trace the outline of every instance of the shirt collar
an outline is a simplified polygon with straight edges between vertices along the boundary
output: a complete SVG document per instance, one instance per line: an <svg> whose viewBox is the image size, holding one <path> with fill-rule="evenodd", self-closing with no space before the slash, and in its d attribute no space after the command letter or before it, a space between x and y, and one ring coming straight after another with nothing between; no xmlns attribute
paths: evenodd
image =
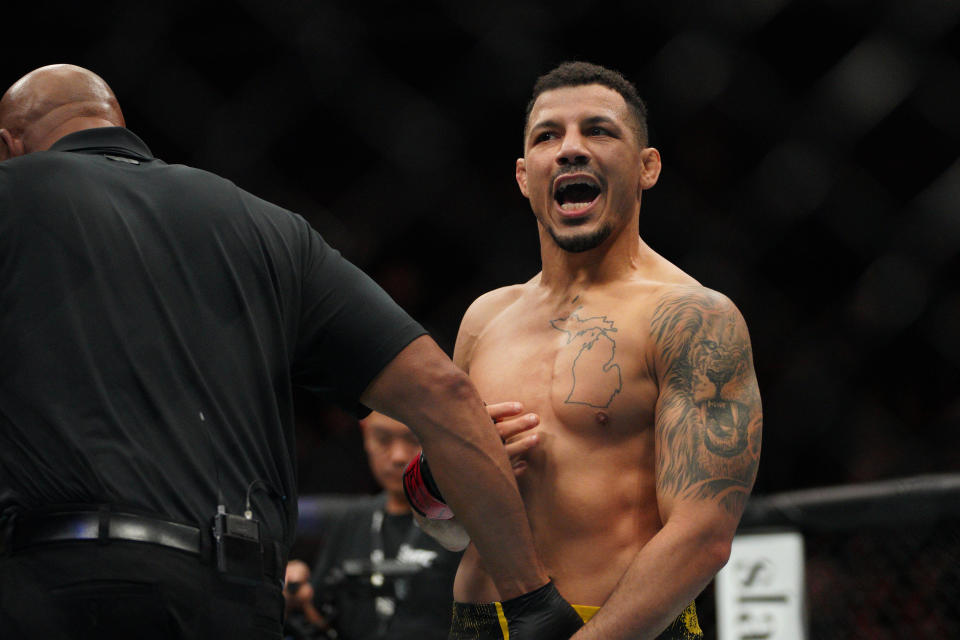
<svg viewBox="0 0 960 640"><path fill-rule="evenodd" d="M119 155L127 156L146 161L153 160L154 156L145 143L135 134L123 127L101 127L81 130L67 135L59 139L50 147L50 151L59 151L89 153L98 153L109 152Z"/></svg>

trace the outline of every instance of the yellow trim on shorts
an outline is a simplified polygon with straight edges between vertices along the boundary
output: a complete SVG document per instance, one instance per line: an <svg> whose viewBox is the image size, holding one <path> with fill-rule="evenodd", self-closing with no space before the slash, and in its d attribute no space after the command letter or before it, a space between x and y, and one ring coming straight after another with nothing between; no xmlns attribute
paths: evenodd
<svg viewBox="0 0 960 640"><path fill-rule="evenodd" d="M693 602L684 609L681 615L684 625L689 632L696 634L702 634L694 606ZM599 606L579 605L571 605L580 616L584 623L588 623L600 608ZM498 620L501 629L503 640L509 640L509 633L508 624L500 601L494 602Z"/></svg>
<svg viewBox="0 0 960 640"><path fill-rule="evenodd" d="M501 629L503 640L509 640L509 635L508 622L502 608L501 602L498 601L494 603L496 609L498 621ZM584 623L588 622L600 608L599 606L576 605L571 605L580 616Z"/></svg>
<svg viewBox="0 0 960 640"><path fill-rule="evenodd" d="M571 605L577 612L580 616L584 623L587 623L596 613L600 608L599 606L577 605Z"/></svg>
<svg viewBox="0 0 960 640"><path fill-rule="evenodd" d="M681 614L684 625L688 632L698 636L702 636L703 632L700 626L695 606L695 602L693 602L685 608Z"/></svg>
<svg viewBox="0 0 960 640"><path fill-rule="evenodd" d="M498 602L494 602L496 608L497 616L501 629L503 640L509 640L509 634L508 623L502 608L501 602L497 601Z"/></svg>
<svg viewBox="0 0 960 640"><path fill-rule="evenodd" d="M699 625L698 617L695 608L695 603L691 602L683 611L680 616L686 629L691 633L701 635L703 633ZM577 611L584 623L588 623L600 608L599 606L576 605L570 605Z"/></svg>

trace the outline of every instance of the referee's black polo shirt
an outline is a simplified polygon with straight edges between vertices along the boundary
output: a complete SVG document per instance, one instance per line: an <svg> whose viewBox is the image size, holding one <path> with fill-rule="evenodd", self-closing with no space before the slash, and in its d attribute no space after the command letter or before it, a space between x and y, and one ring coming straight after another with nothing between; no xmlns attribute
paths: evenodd
<svg viewBox="0 0 960 640"><path fill-rule="evenodd" d="M351 406L372 378L405 346L424 331L381 290L322 240L301 217L253 196L217 175L155 159L143 141L124 128L99 128L67 135L48 150L0 162L0 512L65 503L115 503L207 527L222 489L229 511L242 512L245 490L254 479L263 481L270 491L254 491L253 508L273 539L290 544L296 520L292 385L305 385Z"/></svg>

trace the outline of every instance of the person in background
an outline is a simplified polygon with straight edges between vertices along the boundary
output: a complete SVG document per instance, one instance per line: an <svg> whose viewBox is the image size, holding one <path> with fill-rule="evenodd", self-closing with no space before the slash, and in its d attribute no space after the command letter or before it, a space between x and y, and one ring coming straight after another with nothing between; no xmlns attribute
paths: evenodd
<svg viewBox="0 0 960 640"><path fill-rule="evenodd" d="M365 451L372 474L383 491L373 496L332 496L322 499L319 520L321 544L312 575L312 592L316 594L313 605L327 615L318 626L333 628L343 640L373 640L386 637L399 640L431 639L442 640L447 636L452 600L453 581L461 555L447 550L418 527L404 493L403 476L406 464L421 451L417 438L405 425L382 414L374 412L359 422ZM290 616L295 622L311 614L308 607L303 613Z"/></svg>
<svg viewBox="0 0 960 640"><path fill-rule="evenodd" d="M297 559L293 559L287 562L283 593L285 601L284 622L284 640L312 640L332 637L329 633L330 628L323 616L313 603L315 593L310 580L310 570L306 563Z"/></svg>

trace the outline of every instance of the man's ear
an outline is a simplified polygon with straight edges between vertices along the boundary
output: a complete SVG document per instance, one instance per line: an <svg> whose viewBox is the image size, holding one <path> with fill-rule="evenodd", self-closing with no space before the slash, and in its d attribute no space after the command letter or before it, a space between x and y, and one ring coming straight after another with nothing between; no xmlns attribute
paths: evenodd
<svg viewBox="0 0 960 640"><path fill-rule="evenodd" d="M0 161L20 156L25 154L22 139L13 136L8 129L0 129Z"/></svg>
<svg viewBox="0 0 960 640"><path fill-rule="evenodd" d="M0 161L4 161L12 157L10 150L10 146L9 139L10 139L9 132L5 129L0 129Z"/></svg>
<svg viewBox="0 0 960 640"><path fill-rule="evenodd" d="M516 161L516 180L523 196L529 198L529 194L527 188L527 177L525 163L525 158L518 158Z"/></svg>
<svg viewBox="0 0 960 640"><path fill-rule="evenodd" d="M642 190L649 189L655 185L661 172L661 159L659 151L652 147L646 147L640 151L641 163L641 172L640 185Z"/></svg>

